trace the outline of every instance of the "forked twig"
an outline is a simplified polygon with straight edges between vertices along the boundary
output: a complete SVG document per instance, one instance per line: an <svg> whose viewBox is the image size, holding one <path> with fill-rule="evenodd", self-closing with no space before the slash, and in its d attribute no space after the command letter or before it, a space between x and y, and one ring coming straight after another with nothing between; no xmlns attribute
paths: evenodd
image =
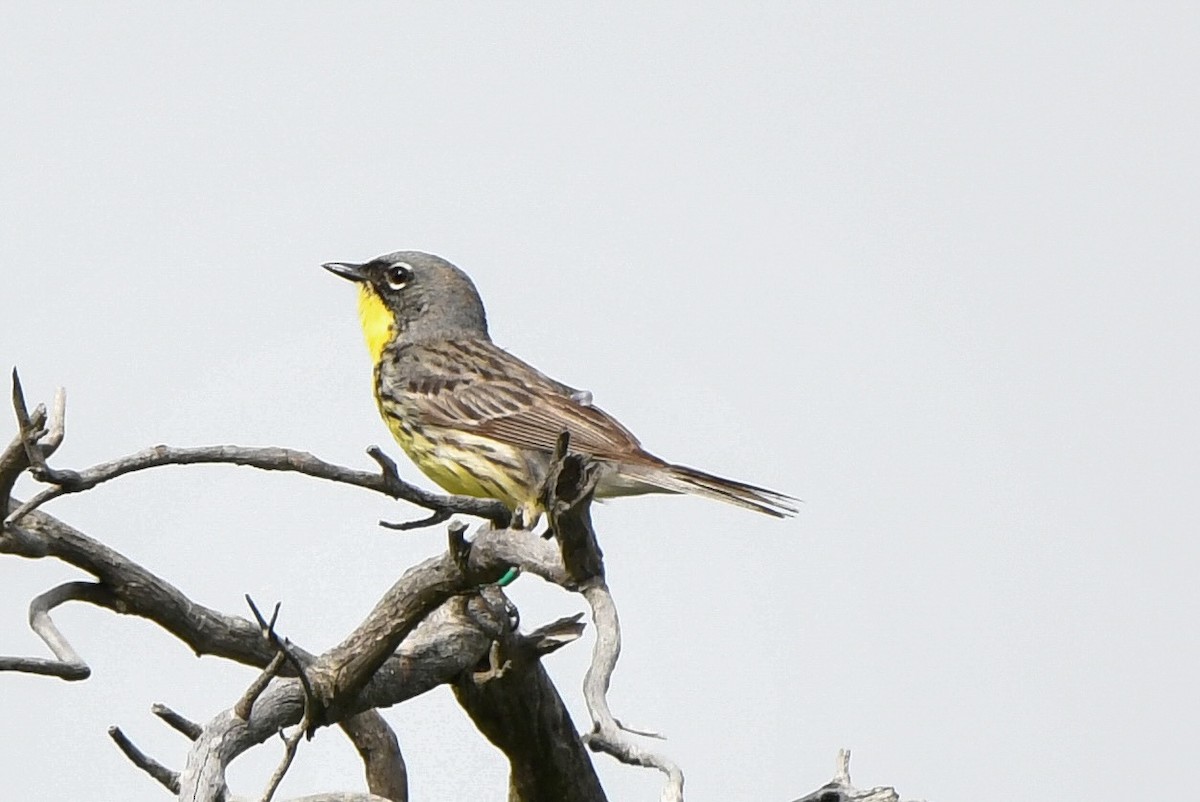
<svg viewBox="0 0 1200 802"><path fill-rule="evenodd" d="M263 794L259 802L270 802L275 792L294 760L298 748L299 742L304 735L309 732L310 725L307 712L290 736L281 730L279 734L284 744L285 749L283 758L273 773Z"/></svg>
<svg viewBox="0 0 1200 802"><path fill-rule="evenodd" d="M249 690L244 698L248 700L244 715L239 716L244 719L249 716L249 709L257 697L267 685L271 677L266 675L268 669L272 677L282 665L281 657L289 663L295 672L305 692L305 717L310 718L310 712L321 709L321 705L313 690L303 664L299 657L294 653L288 640L279 636L275 628L281 606L278 601L275 606L270 621L266 621L250 596L247 593L244 597L256 620L263 636L271 645L277 649L277 653L259 679L262 684L251 698ZM251 690L258 684L257 680ZM309 732L310 739L313 734Z"/></svg>
<svg viewBox="0 0 1200 802"><path fill-rule="evenodd" d="M434 522L440 522L457 513L481 517L506 527L511 513L497 500L431 493L401 480L394 462L375 445L366 450L381 468L379 473L356 470L323 461L308 452L276 447L257 448L226 445L191 447L156 446L79 471L52 468L45 462L62 441L65 430L65 390L58 390L48 430L37 427L27 407L19 376L13 369L12 404L19 423L19 437L26 453L25 462L34 478L51 486L28 500L4 520L10 525L52 499L71 493L85 491L129 473L167 465L224 464L247 466L264 470L293 472L372 490L432 510Z"/></svg>

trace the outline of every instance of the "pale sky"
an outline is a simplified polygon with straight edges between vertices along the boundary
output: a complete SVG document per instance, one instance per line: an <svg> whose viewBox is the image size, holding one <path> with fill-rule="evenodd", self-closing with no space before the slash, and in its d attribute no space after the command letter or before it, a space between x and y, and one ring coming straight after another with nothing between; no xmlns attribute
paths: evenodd
<svg viewBox="0 0 1200 802"><path fill-rule="evenodd" d="M610 701L619 719L669 737L660 747L685 769L689 802L794 799L828 780L838 748L852 748L855 781L938 802L1034 798L1049 788L1074 798L1115 801L1140 795L1148 780L1191 768L1200 742L1197 509L1199 380L1196 372L1200 107L1195 93L1200 12L1190 6L1020 3L670 5L125 4L6 7L0 35L0 261L5 290L0 366L18 365L33 401L68 387L67 440L52 464L76 469L157 443L285 445L367 469L366 445L387 445L407 478L429 485L401 456L375 413L352 289L318 266L412 248L444 255L476 278L496 341L562 381L588 390L660 456L802 497L801 516L785 523L700 499L656 497L615 501L594 512L626 638ZM374 525L420 512L352 488L241 469L192 467L141 473L46 508L212 606L244 616L243 594L283 606L281 629L311 652L337 644L406 567L445 548L444 528L398 535ZM256 672L189 651L147 623L74 604L56 618L95 673L86 683L0 674L0 785L15 799L164 800L168 795L117 752L104 730L117 723L148 753L180 769L188 744L148 713L156 701L203 721L232 705ZM442 689L386 713L401 738L415 800L503 800L507 765ZM0 654L47 655L24 620L31 597L79 574L56 563L0 558ZM338 730L303 745L281 795L364 788L359 760ZM583 601L524 577L511 590L528 628L584 609ZM591 637L546 661L579 725L587 725L580 689ZM612 800L656 800L661 777L595 756ZM235 763L233 791L258 795L281 753L275 743Z"/></svg>

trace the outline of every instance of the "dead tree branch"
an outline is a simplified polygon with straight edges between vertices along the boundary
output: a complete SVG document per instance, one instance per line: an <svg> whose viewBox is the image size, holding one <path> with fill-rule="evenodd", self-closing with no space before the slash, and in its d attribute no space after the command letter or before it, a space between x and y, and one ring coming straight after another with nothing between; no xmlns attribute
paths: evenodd
<svg viewBox="0 0 1200 802"><path fill-rule="evenodd" d="M370 451L382 469L378 474L342 468L293 449L216 446L190 449L159 446L79 471L52 469L45 461L62 439L62 396L49 429L42 408L29 413L15 375L13 400L20 428L16 440L0 457L0 487L7 516L0 538L0 553L60 559L94 576L98 582L67 584L35 600L38 630L55 655L55 661L6 658L0 669L37 670L63 676L86 676L87 667L54 626L48 611L64 600L80 600L156 622L201 654L211 654L268 669L236 705L200 728L180 726L195 742L177 780L181 800L227 799L224 775L227 765L245 750L300 722L303 731L339 722L364 756L372 793L405 799L404 768L394 736L373 710L402 702L439 684L449 683L482 731L508 755L511 767L510 800L604 800L583 743L628 763L653 767L668 775L664 800L682 800L682 775L673 763L636 746L609 711L605 695L620 651L619 625L588 509L597 478L596 465L570 452L566 434L561 438L543 498L555 543L492 525L481 526L469 544L453 525L448 552L408 569L347 639L318 657L262 636L265 627L197 605L168 583L118 553L36 508L59 495L90 489L127 473L170 464L220 463L290 471L363 487L432 509L433 519L461 512L506 521L508 512L493 501L430 494L399 481L394 464L375 448ZM540 656L578 637L578 621L565 619L523 638L515 632L511 607L498 588L479 590L514 566L585 595L599 633L584 691L594 727L580 739L559 697L537 660ZM25 470L50 486L24 504L9 497L16 475ZM265 794L269 798L295 752L293 745ZM149 758L134 760L146 770Z"/></svg>
<svg viewBox="0 0 1200 802"><path fill-rule="evenodd" d="M838 752L836 773L831 781L813 792L792 802L900 802L900 797L892 787L879 787L867 790L856 789L850 780L849 769L850 751L843 749Z"/></svg>
<svg viewBox="0 0 1200 802"><path fill-rule="evenodd" d="M511 635L501 640L484 670L462 674L453 686L456 697L481 732L506 755L510 763L509 799L524 802L543 800L603 799L603 793L579 734L540 663L540 657L578 638L583 629L576 616L558 621L527 635Z"/></svg>
<svg viewBox="0 0 1200 802"><path fill-rule="evenodd" d="M307 452L277 447L247 447L228 445L189 447L156 446L79 471L52 469L45 462L61 443L65 430L65 390L58 391L49 428L44 430L28 411L18 374L14 368L12 400L19 426L16 452L24 451L24 458L6 451L0 459L0 501L5 508L17 475L29 468L34 479L52 485L7 514L6 528L48 501L65 494L85 491L129 473L167 465L224 464L253 467L261 470L293 472L367 489L432 510L437 515L467 514L491 520L499 526L508 526L510 513L499 501L431 493L404 481L398 475L395 463L376 446L369 447L368 453L380 466L380 473L357 470L326 462ZM39 417L44 421L44 408Z"/></svg>
<svg viewBox="0 0 1200 802"><path fill-rule="evenodd" d="M629 737L631 733L620 725L608 707L607 694L620 652L620 628L616 605L606 584L603 560L590 518L590 503L597 479L595 465L568 452L569 441L564 432L558 444L554 468L547 483L546 506L552 532L559 543L565 567L573 585L588 602L597 634L591 664L584 678L584 697L594 726L583 739L591 749L609 754L624 763L656 769L668 777L661 795L662 802L682 802L684 777L679 767L665 756L645 750Z"/></svg>
<svg viewBox="0 0 1200 802"><path fill-rule="evenodd" d="M103 585L85 582L70 582L58 586L34 598L30 604L29 615L29 625L47 645L55 656L53 660L42 658L0 657L0 671L15 671L55 676L68 681L83 680L90 676L90 670L55 624L50 616L50 611L66 601L84 601L100 606L111 606L113 602L112 596Z"/></svg>
<svg viewBox="0 0 1200 802"><path fill-rule="evenodd" d="M396 734L377 710L370 710L350 717L340 722L340 726L351 740L363 762L368 789L375 796L395 802L405 802L408 798L408 786L407 771Z"/></svg>
<svg viewBox="0 0 1200 802"><path fill-rule="evenodd" d="M127 758L137 767L145 772L174 794L178 794L180 789L178 773L171 770L146 755L132 743L119 727L109 727L108 734Z"/></svg>
<svg viewBox="0 0 1200 802"><path fill-rule="evenodd" d="M153 714L157 716L171 727L193 741L199 736L202 728L198 725L161 703L155 703L151 709Z"/></svg>
<svg viewBox="0 0 1200 802"><path fill-rule="evenodd" d="M349 715L376 708L392 706L454 679L465 671L470 671L487 655L492 639L490 632L505 625L507 615L497 614L475 595L455 597L434 611L417 627L350 703L339 700L338 707ZM274 736L282 729L301 723L306 703L306 693L297 678L276 679L260 696L247 720L239 719L231 709L215 717L204 726L191 751L181 777L181 800L216 800L224 793L226 767L244 751Z"/></svg>
<svg viewBox="0 0 1200 802"><path fill-rule="evenodd" d="M159 445L75 472L57 472L47 477L53 484L8 518L14 524L23 515L62 495L81 492L130 473L170 465L221 464L253 467L261 470L292 472L371 490L444 514L466 514L506 523L509 514L502 504L491 500L431 493L405 482L395 475L357 470L326 462L307 452L277 447L248 447L229 445L186 447ZM54 480L72 477L62 483Z"/></svg>

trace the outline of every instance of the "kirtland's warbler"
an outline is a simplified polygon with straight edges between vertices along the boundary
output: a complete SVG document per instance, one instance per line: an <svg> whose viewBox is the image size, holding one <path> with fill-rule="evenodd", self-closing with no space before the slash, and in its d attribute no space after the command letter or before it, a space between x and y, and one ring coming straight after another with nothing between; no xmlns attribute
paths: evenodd
<svg viewBox="0 0 1200 802"><path fill-rule="evenodd" d="M659 492L696 494L779 517L796 513L796 500L784 494L669 463L645 451L635 436L607 413L590 403L590 395L554 380L494 344L489 337L483 304L471 279L451 263L425 252L399 251L359 264L332 261L322 267L359 285L359 315L374 368L374 392L380 412L397 442L424 473L450 493L498 499L513 511L514 527L531 528L542 513L540 495L558 438L566 429L571 451L585 454L601 466L597 498Z"/></svg>

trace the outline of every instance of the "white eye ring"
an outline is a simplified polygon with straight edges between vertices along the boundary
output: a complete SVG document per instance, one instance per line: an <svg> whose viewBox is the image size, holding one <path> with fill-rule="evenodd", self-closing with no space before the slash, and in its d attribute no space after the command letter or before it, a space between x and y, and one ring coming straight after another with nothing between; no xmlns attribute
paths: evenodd
<svg viewBox="0 0 1200 802"><path fill-rule="evenodd" d="M411 265L401 262L396 262L389 266L385 273L385 279L389 287L393 290L399 290L404 288L411 279Z"/></svg>

